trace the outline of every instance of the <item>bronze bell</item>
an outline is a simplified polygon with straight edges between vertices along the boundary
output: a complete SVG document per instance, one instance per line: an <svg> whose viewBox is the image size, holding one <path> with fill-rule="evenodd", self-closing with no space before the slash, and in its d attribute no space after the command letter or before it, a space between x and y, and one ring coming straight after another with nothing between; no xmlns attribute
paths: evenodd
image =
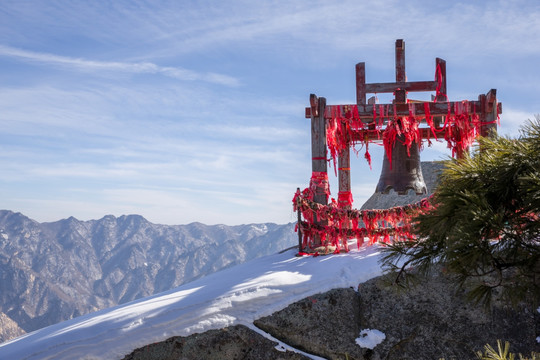
<svg viewBox="0 0 540 360"><path fill-rule="evenodd" d="M417 142L412 144L409 151L410 157L407 152L407 147L404 143L404 136L402 135L396 137L392 151L391 164L388 158L385 150L382 171L376 188L376 192L387 194L392 189L400 195L406 195L411 188L418 195L427 193L427 188L424 181L421 167L419 150Z"/></svg>

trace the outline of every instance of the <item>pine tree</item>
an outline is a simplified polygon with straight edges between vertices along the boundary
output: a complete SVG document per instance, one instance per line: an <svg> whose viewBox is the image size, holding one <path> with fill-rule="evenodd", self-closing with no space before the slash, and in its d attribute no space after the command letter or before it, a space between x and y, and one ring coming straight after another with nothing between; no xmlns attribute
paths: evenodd
<svg viewBox="0 0 540 360"><path fill-rule="evenodd" d="M433 199L434 209L416 218L414 227L417 239L394 243L386 248L383 266L388 270L397 272L396 282L407 285L411 277L411 268L417 274L426 274L437 264L441 264L448 273L455 276L456 284L468 290L471 299L489 305L496 289L500 289L502 297L513 303L529 300L536 304L540 301L540 115L529 121L520 129L520 136L515 139L495 135L491 137L479 139L479 146L474 149L472 155L458 160L449 160L442 174Z"/></svg>

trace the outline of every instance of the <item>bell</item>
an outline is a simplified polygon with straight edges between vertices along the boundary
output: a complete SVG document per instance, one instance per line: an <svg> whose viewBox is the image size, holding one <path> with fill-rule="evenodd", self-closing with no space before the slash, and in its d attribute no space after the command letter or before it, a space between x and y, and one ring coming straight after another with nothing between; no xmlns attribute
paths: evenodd
<svg viewBox="0 0 540 360"><path fill-rule="evenodd" d="M376 188L376 192L386 194L392 189L400 195L406 195L410 189L418 195L427 193L427 188L424 181L421 167L419 149L417 143L413 143L409 149L410 157L407 152L407 147L404 143L404 137L401 135L396 137L392 151L391 160L390 164L385 150L382 170L379 181Z"/></svg>

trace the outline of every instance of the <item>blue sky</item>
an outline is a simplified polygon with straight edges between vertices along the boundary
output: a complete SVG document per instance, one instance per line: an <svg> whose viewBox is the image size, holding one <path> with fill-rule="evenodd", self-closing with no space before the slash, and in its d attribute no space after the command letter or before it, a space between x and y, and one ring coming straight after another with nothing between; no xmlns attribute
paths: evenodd
<svg viewBox="0 0 540 360"><path fill-rule="evenodd" d="M0 208L21 212L37 221L53 221L72 216L82 220L97 219L107 215L139 214L156 223L181 224L197 221L209 224L237 224L257 222L287 223L296 220L290 204L296 187L306 188L311 174L310 125L304 114L311 92L326 98L328 104L355 103L354 64L365 61L367 82L394 82L394 40L405 39L408 80L433 80L436 56L447 60L448 94L452 101L475 98L495 87L503 107L500 132L514 137L520 124L540 112L538 93L540 89L540 1L357 1L18 1L3 1L0 10ZM373 192L382 167L383 147L372 146L373 171L361 157L352 159L352 191L358 208ZM422 160L440 159L451 155L441 143L422 151ZM333 197L337 194L336 181L330 172ZM428 99L431 93L414 93L415 98Z"/></svg>

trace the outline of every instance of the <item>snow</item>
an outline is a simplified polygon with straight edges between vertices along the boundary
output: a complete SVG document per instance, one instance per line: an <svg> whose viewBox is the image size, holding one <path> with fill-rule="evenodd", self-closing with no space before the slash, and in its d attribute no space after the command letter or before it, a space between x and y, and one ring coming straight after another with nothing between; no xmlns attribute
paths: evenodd
<svg viewBox="0 0 540 360"><path fill-rule="evenodd" d="M386 335L384 333L378 330L365 329L360 332L360 337L356 339L356 342L360 347L372 349L386 339Z"/></svg>
<svg viewBox="0 0 540 360"><path fill-rule="evenodd" d="M41 329L0 345L0 359L120 359L141 346L165 340L173 336L183 336L243 323L251 328L254 320L271 314L303 298L335 288L357 287L359 283L366 281L381 274L379 248L374 246L357 249L352 244L350 253L313 257L295 257L296 251L292 250L254 260L210 275L166 292L83 316Z"/></svg>
<svg viewBox="0 0 540 360"><path fill-rule="evenodd" d="M275 346L275 349L282 352L290 351L298 353L303 355L314 360L326 360L325 358L319 357L315 355L306 353L302 351L292 347L282 342L278 339L273 337L269 334L256 327L255 325L251 324L247 325L250 329L258 333L264 337L272 341L277 343L278 345Z"/></svg>

